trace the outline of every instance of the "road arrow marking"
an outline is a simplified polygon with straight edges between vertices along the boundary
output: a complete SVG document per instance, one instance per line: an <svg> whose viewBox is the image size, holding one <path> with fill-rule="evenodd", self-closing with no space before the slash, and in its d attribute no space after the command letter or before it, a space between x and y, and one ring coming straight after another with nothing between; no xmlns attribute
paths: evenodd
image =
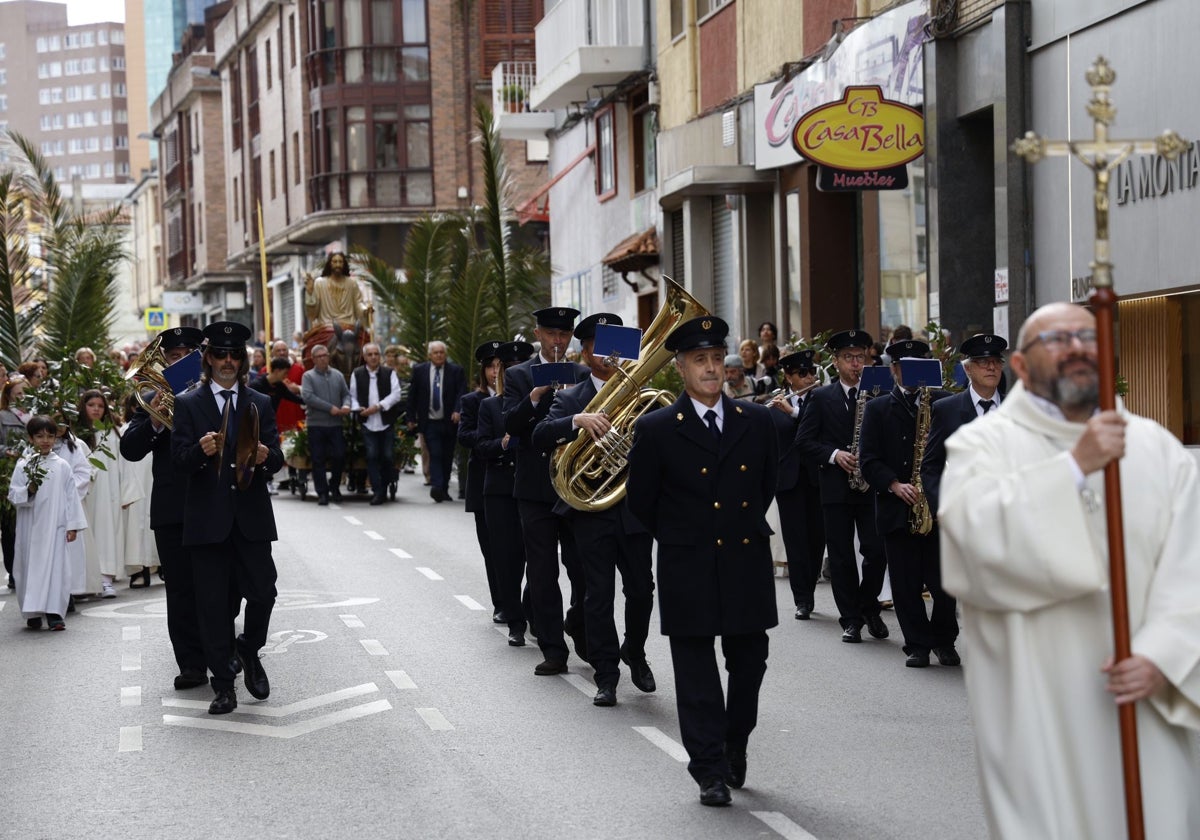
<svg viewBox="0 0 1200 840"><path fill-rule="evenodd" d="M347 699L379 691L377 685L372 682L310 698L282 706L243 705L238 707L237 714L249 714L270 717L282 717L332 704ZM162 698L162 705L167 707L206 710L210 704L206 701L198 701L173 698Z"/></svg>
<svg viewBox="0 0 1200 840"><path fill-rule="evenodd" d="M751 815L760 820L773 830L788 840L816 840L815 836L808 832L781 813L769 811L750 811Z"/></svg>
<svg viewBox="0 0 1200 840"><path fill-rule="evenodd" d="M416 570L430 580L439 581L445 579L429 567L416 567Z"/></svg>
<svg viewBox="0 0 1200 840"><path fill-rule="evenodd" d="M328 638L326 633L313 630L283 630L271 634L266 645L262 649L262 655L285 653L292 644L306 644L319 642Z"/></svg>
<svg viewBox="0 0 1200 840"><path fill-rule="evenodd" d="M689 762L689 757L685 748L655 727L649 726L636 726L632 728L677 761L682 762Z"/></svg>
<svg viewBox="0 0 1200 840"><path fill-rule="evenodd" d="M393 707L387 699L372 702L330 713L305 721L280 726L246 723L238 721L218 719L169 715L163 715L163 725L178 726L284 739L290 739L341 723L389 710Z"/></svg>

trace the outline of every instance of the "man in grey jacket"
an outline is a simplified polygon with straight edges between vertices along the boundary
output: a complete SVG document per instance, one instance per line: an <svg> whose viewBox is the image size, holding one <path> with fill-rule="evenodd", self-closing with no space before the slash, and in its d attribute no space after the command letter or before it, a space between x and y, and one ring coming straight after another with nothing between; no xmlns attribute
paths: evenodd
<svg viewBox="0 0 1200 840"><path fill-rule="evenodd" d="M348 383L342 373L331 368L328 348L318 344L311 351L314 367L302 375L302 394L307 416L307 429L314 485L318 498L318 505L327 505L330 497L335 501L341 501L340 487L346 446L340 417L351 414ZM327 483L326 462L332 475L332 483Z"/></svg>

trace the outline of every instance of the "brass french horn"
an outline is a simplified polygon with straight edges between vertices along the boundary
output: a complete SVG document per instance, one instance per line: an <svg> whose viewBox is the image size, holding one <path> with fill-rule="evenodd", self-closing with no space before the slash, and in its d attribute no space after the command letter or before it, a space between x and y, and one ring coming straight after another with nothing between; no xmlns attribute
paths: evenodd
<svg viewBox="0 0 1200 840"><path fill-rule="evenodd" d="M551 469L552 483L558 495L574 509L587 512L606 510L619 503L625 494L628 474L628 455L632 445L633 427L638 418L657 406L669 406L678 395L645 386L675 355L664 348L666 338L681 323L711 313L675 282L664 277L668 285L665 304L643 335L638 360L620 363L615 372L584 409L586 413L605 413L611 424L610 429L598 442L583 431L555 452Z"/></svg>
<svg viewBox="0 0 1200 840"><path fill-rule="evenodd" d="M175 397L163 373L167 365L165 354L161 346L162 333L153 339L139 355L137 361L131 365L125 374L124 379L133 383L133 393L138 404L157 424L173 429L173 409ZM152 403L155 394L158 398L159 404L156 408ZM143 386L149 386L150 399L143 390Z"/></svg>

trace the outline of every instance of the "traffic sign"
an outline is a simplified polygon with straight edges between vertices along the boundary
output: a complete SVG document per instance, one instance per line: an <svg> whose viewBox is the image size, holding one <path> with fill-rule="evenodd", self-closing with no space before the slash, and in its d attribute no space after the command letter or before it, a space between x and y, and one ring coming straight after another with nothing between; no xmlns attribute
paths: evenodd
<svg viewBox="0 0 1200 840"><path fill-rule="evenodd" d="M146 330L161 330L167 327L165 310L158 307L147 307L144 312L144 322Z"/></svg>

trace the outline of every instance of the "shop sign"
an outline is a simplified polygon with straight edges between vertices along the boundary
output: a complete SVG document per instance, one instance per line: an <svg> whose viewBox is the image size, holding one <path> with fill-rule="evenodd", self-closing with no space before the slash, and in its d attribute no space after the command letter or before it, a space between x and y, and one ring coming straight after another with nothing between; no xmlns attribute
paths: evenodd
<svg viewBox="0 0 1200 840"><path fill-rule="evenodd" d="M864 172L881 170L904 165L922 155L924 151L924 118L920 111L900 103L883 99L882 90L877 86L853 86L846 89L841 100L820 107L804 115L797 123L792 134L793 146L802 157L836 169Z"/></svg>

